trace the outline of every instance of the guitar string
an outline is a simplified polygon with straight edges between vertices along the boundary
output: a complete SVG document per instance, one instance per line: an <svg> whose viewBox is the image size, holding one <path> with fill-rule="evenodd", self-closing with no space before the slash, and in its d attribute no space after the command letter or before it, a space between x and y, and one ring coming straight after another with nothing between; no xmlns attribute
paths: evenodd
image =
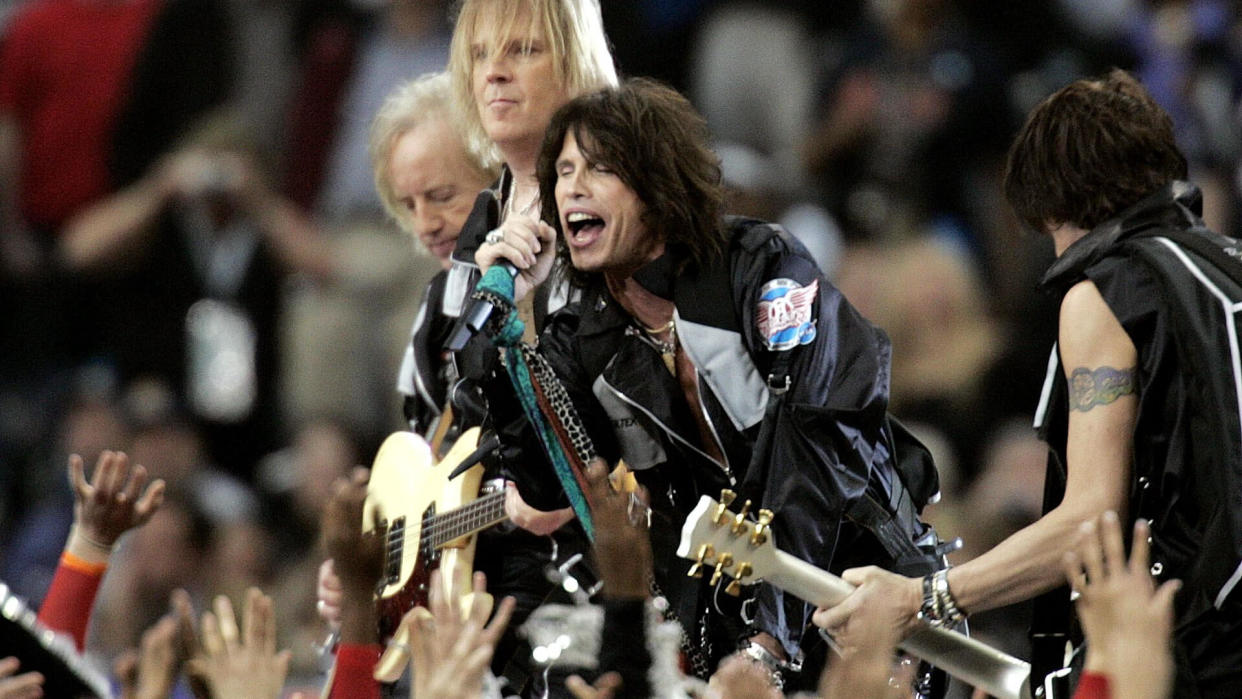
<svg viewBox="0 0 1242 699"><path fill-rule="evenodd" d="M497 510L503 510L503 494L499 493L487 498L478 500L466 505L434 517L431 526L433 537L438 533L449 532L441 535L450 537L446 539L441 539L440 543L457 538L469 532L472 527L476 527L487 520L490 515Z"/></svg>
<svg viewBox="0 0 1242 699"><path fill-rule="evenodd" d="M433 517L431 524L425 529L418 532L420 543L429 543L436 549L448 542L484 527L488 524L503 519L504 493L497 493ZM401 539L410 539L414 534L413 530L407 529L407 534ZM390 552L394 551L399 545L395 539L390 546Z"/></svg>
<svg viewBox="0 0 1242 699"><path fill-rule="evenodd" d="M503 519L503 511L504 493L496 494L475 500L471 503L434 516L429 526L418 532L419 541L427 541L437 547L480 528L486 523ZM402 538L409 539L415 534L414 530L407 528L407 534Z"/></svg>

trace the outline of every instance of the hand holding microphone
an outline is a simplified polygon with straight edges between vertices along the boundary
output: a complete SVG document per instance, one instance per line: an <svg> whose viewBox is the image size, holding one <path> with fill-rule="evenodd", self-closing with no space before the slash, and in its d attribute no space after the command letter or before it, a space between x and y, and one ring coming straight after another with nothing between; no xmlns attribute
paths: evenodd
<svg viewBox="0 0 1242 699"><path fill-rule="evenodd" d="M555 257L556 232L551 226L540 220L527 216L517 215L510 218L487 234L475 255L475 261L483 273L496 264L502 265L515 280L515 302L523 298L549 277Z"/></svg>

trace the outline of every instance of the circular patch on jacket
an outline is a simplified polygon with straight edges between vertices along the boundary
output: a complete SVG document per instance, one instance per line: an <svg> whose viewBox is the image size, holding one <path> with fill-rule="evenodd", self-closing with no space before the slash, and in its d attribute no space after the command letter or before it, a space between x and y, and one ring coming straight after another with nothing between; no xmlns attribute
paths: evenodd
<svg viewBox="0 0 1242 699"><path fill-rule="evenodd" d="M818 279L806 287L789 278L779 278L767 282L761 289L756 315L759 334L765 346L770 350L787 350L801 344L807 344L813 341L816 335L815 321L812 311L818 290Z"/></svg>

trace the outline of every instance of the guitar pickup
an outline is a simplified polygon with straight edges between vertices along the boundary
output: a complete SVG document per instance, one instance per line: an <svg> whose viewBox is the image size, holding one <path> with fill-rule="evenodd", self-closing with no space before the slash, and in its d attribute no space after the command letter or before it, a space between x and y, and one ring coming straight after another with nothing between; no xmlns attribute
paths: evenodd
<svg viewBox="0 0 1242 699"><path fill-rule="evenodd" d="M393 520L387 531L385 551L385 585L397 584L400 580L401 568L404 547L405 525L405 516Z"/></svg>

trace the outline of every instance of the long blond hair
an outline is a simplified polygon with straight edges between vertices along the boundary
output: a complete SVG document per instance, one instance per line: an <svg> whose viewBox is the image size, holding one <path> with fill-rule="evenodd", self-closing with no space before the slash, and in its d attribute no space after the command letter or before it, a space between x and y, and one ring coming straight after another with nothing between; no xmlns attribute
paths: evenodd
<svg viewBox="0 0 1242 699"><path fill-rule="evenodd" d="M480 18L490 11L501 19L499 37L492 51L500 50L518 30L513 25L522 8L528 9L532 21L541 25L548 42L548 50L558 59L555 64L555 76L571 98L603 88L618 85L617 75L604 31L599 0L464 0L458 15L452 39L448 71L451 77L453 94L469 147L487 162L499 163L502 158L484 129L473 94L472 83L475 58L472 47Z"/></svg>
<svg viewBox="0 0 1242 699"><path fill-rule="evenodd" d="M420 125L439 120L449 123L461 138L460 147L472 172L483 182L490 183L498 174L497 167L484 162L473 149L468 148L465 135L456 119L448 73L440 72L427 74L398 86L389 94L372 122L369 137L369 150L376 189L385 210L404 230L410 231L409 213L401 204L393 188L390 160L397 142L404 135Z"/></svg>

